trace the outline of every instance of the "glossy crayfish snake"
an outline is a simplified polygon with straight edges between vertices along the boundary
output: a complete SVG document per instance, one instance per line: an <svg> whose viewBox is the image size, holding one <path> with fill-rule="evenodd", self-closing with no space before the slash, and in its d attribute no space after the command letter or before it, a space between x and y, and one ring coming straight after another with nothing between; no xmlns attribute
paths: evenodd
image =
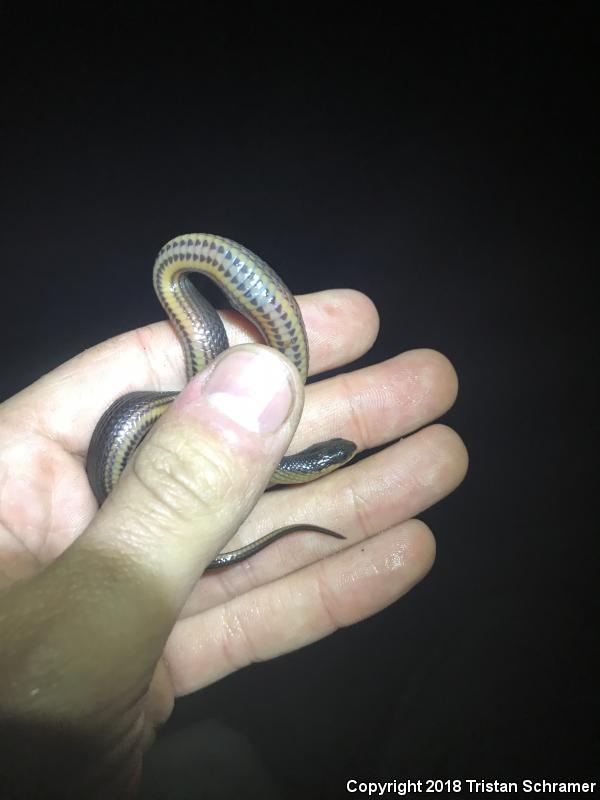
<svg viewBox="0 0 600 800"><path fill-rule="evenodd" d="M172 239L160 250L154 266L153 281L156 294L175 328L183 348L188 381L230 345L220 316L189 280L186 273L195 272L209 277L219 286L233 307L256 325L267 343L285 355L297 368L303 380L307 377L309 356L306 332L299 308L292 294L272 268L248 249L230 240L210 234L187 234ZM102 416L94 430L87 456L87 475L100 505L117 482L129 459L155 421L163 414L178 392L135 391L117 399ZM305 482L313 480L348 462L357 450L354 443L342 438L313 445L300 453L284 457L271 479L272 484ZM236 563L252 555L282 536L297 531L314 531L341 538L340 534L315 525L296 524L280 528L239 549L218 555L206 568L212 569Z"/></svg>

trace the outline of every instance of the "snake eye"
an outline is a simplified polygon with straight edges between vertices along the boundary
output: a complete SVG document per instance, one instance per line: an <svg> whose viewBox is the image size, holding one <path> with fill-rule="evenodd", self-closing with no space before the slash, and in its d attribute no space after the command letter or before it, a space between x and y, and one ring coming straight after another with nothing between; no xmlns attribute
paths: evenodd
<svg viewBox="0 0 600 800"><path fill-rule="evenodd" d="M340 438L329 440L328 444L329 444L331 451L329 458L331 465L344 464L352 458L356 452L357 446L354 442Z"/></svg>

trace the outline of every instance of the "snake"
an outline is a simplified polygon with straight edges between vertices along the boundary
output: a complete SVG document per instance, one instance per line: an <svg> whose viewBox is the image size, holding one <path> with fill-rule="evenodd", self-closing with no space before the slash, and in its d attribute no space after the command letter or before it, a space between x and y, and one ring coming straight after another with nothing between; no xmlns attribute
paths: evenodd
<svg viewBox="0 0 600 800"><path fill-rule="evenodd" d="M249 249L230 239L211 234L194 233L177 236L165 244L158 253L153 270L153 284L156 295L173 326L183 350L187 381L195 376L230 345L220 315L190 280L190 275L196 273L211 279L225 296L233 309L239 312L257 328L266 344L278 350L295 366L304 382L309 374L309 350L306 330L300 309L293 295L274 269ZM115 400L99 419L91 438L86 461L88 481L100 506L117 483L127 464L146 435L178 395L179 391L132 391ZM298 453L284 456L271 477L269 485L304 483L322 477L350 461L357 449L355 442L340 438L332 438L312 445ZM240 548L217 555L204 569L211 570L232 565L250 557L283 536L300 531L316 532L342 539L343 535L318 525L298 523L279 528Z"/></svg>

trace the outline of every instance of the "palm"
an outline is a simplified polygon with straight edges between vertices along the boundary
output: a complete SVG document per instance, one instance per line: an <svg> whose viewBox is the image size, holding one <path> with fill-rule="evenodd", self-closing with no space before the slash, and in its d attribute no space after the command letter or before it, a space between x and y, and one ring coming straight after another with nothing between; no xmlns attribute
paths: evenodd
<svg viewBox="0 0 600 800"><path fill-rule="evenodd" d="M2 494L0 498L0 534L2 545L0 552L0 573L4 585L32 575L59 555L85 527L95 511L95 503L85 476L83 452L74 447L69 441L69 435L61 436L48 412L38 401L45 402L42 395L28 399L29 389L5 403L1 408L0 445L2 464ZM64 391L71 391L68 382Z"/></svg>
<svg viewBox="0 0 600 800"><path fill-rule="evenodd" d="M171 691L185 694L252 660L291 650L378 610L407 590L427 569L433 557L432 541L425 527L409 519L451 491L464 475L465 453L458 436L442 426L431 426L365 460L315 483L264 495L227 549L291 522L313 522L341 531L349 538L345 549L326 537L310 534L289 537L247 562L200 580L186 603L166 647L170 680L162 701L169 704ZM0 407L0 571L5 585L30 575L56 558L87 527L97 507L85 474L85 454L95 422L114 398L134 389L166 390L183 386L184 378L180 345L166 321L115 338L76 357ZM454 372L443 357L431 351L415 351L372 367L312 385L307 390L303 420L290 449L295 451L313 442L339 436L355 440L360 450L388 443L431 422L451 405L456 389ZM334 290L299 299L309 333L312 374L346 364L368 350L377 332L377 317L371 305L361 294ZM231 344L255 337L241 318L228 311L225 317ZM293 620L276 612L292 595L297 599ZM205 648L199 667L198 646Z"/></svg>

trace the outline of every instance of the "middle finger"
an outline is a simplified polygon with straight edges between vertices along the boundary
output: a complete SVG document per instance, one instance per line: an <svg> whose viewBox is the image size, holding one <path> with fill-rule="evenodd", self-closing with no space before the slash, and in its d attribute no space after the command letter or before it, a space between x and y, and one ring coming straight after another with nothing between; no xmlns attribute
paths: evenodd
<svg viewBox="0 0 600 800"><path fill-rule="evenodd" d="M230 550L254 540L274 529L284 525L304 521L324 525L354 538L372 534L423 510L454 489L464 473L466 458L463 446L456 434L443 426L434 426L361 462L311 484L267 493L226 548ZM433 351L413 351L379 365L309 387L315 393L308 403L309 429L300 435L313 440L352 432L362 450L393 440L435 419L451 405L456 392L456 376L448 360ZM193 613L317 559L340 545L322 536L303 534L272 545L267 551L235 567L207 576L198 583L186 606L185 613ZM341 378L349 391L344 401L342 392L334 391ZM372 383L385 386L380 392L371 390ZM332 413L330 405L337 407L339 413Z"/></svg>

